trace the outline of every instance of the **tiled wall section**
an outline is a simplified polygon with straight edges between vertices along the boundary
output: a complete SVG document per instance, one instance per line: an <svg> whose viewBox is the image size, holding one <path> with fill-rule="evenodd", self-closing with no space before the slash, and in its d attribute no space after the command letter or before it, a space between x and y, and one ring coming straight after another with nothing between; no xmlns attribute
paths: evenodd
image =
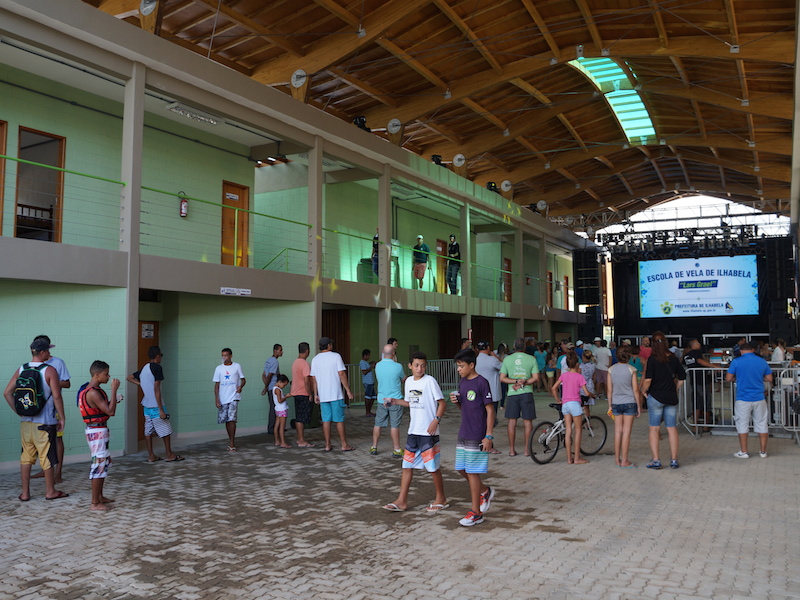
<svg viewBox="0 0 800 600"><path fill-rule="evenodd" d="M3 389L19 365L30 359L30 343L36 335L47 334L56 346L51 352L65 361L70 372L72 387L64 392L66 420L64 440L66 454L84 454L88 452L81 419L75 401L78 388L89 379L89 367L94 360L103 360L111 365L111 376L124 381L125 297L125 289L48 283L3 280L0 284L0 380ZM0 464L19 460L19 421L15 413L4 403L5 408L0 412ZM111 420L111 452L122 450L123 445L123 418L119 416Z"/></svg>
<svg viewBox="0 0 800 600"><path fill-rule="evenodd" d="M377 190L358 183L325 184L324 227L342 232L342 235L326 230L323 234L323 276L349 281L359 281L358 268L361 259L371 259L372 241L378 221L378 197ZM367 273L371 273L371 265Z"/></svg>
<svg viewBox="0 0 800 600"><path fill-rule="evenodd" d="M160 331L160 344L165 356L162 364L165 376L163 390L177 434L217 431L224 438L224 429L216 423L216 408L214 403L212 378L215 367L220 363L220 350L228 346L234 351L234 360L242 365L247 381L239 411L239 427L246 428L262 424L266 429L267 397L259 395L262 389L261 375L265 361L272 353L273 344L280 343L284 348L284 355L280 360L281 371L289 376L291 364L296 357L298 342L308 341L313 351L316 347L314 336L313 303L292 303L247 298L203 296L188 294L169 293L164 295L164 317Z"/></svg>

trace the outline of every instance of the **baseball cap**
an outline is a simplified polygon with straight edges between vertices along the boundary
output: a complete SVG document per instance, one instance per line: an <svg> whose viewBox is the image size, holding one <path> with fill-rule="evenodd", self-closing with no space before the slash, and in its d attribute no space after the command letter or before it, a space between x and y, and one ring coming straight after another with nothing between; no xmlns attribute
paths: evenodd
<svg viewBox="0 0 800 600"><path fill-rule="evenodd" d="M485 350L489 348L489 346L488 342L484 341L479 341L477 344L477 349L480 350Z"/></svg>
<svg viewBox="0 0 800 600"><path fill-rule="evenodd" d="M595 337L593 341L602 341L602 338L598 337Z"/></svg>
<svg viewBox="0 0 800 600"><path fill-rule="evenodd" d="M57 347L53 344L51 344L51 339L46 335L37 335L34 339L34 341L41 340L45 341L49 346L47 347L52 348Z"/></svg>
<svg viewBox="0 0 800 600"><path fill-rule="evenodd" d="M37 338L31 343L30 348L31 350L37 353L40 353L48 350L52 347L47 341L41 338Z"/></svg>
<svg viewBox="0 0 800 600"><path fill-rule="evenodd" d="M574 344L570 342L570 343L567 344L567 348L569 349L573 349L575 348L575 344Z"/></svg>
<svg viewBox="0 0 800 600"><path fill-rule="evenodd" d="M575 343L575 346L580 346L584 344L585 343L581 340L577 340Z"/></svg>
<svg viewBox="0 0 800 600"><path fill-rule="evenodd" d="M621 343L623 344L630 345L631 345L631 340L626 338L627 339L623 339Z"/></svg>
<svg viewBox="0 0 800 600"><path fill-rule="evenodd" d="M418 239L423 239L423 236L422 235L418 235L417 238Z"/></svg>
<svg viewBox="0 0 800 600"><path fill-rule="evenodd" d="M319 341L319 346L320 350L326 350L328 345L330 345L334 343L334 342L331 338L327 337L322 337Z"/></svg>

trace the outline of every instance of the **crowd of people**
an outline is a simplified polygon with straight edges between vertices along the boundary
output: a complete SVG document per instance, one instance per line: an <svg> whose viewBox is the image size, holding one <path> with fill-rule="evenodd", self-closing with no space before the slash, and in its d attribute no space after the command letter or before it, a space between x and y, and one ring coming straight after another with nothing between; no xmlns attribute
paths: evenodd
<svg viewBox="0 0 800 600"><path fill-rule="evenodd" d="M551 394L560 405L566 428L566 445L569 465L589 462L579 454L583 419L599 399L606 401L615 426L614 443L615 464L622 469L637 467L628 457L633 423L647 409L651 457L646 467L661 470L660 443L662 422L666 427L670 453L669 468L678 469L677 396L690 371L723 367L704 359L700 342L694 338L678 353L661 331L634 345L624 338L619 347L596 336L592 343L561 341L551 349L548 342L520 338L493 351L488 342L462 339L462 348L454 358L460 379L458 387L446 400L436 379L427 373L427 356L417 351L409 358L409 377L397 357L398 339L390 338L382 348L380 361L371 361L371 350L363 350L360 365L367 416L375 417L370 455L377 455L381 433L388 425L393 456L403 459L400 495L382 508L397 512L406 511L413 469L426 469L433 477L436 498L425 509L435 513L448 507L439 461L439 425L449 400L462 414L456 446L456 469L468 483L472 505L460 525L473 526L482 522L496 492L480 478L488 472L489 454L499 453L493 436L501 408L507 421L508 455L517 456L517 420L523 420L523 453L529 455L528 442L536 415L534 389ZM310 344L301 342L289 377L279 371L283 347L276 343L262 371L263 394L270 398L268 423L276 448L292 448L285 435L289 406L286 398L293 397L297 448L314 448L305 436L315 405L319 406L325 452L333 451L333 423L342 453L356 450L347 440L345 408L354 397L344 362L330 337L320 338L317 353L309 364ZM30 345L31 359L15 371L3 393L9 405L20 415L22 503L30 500L30 479L41 475L45 480L45 499L52 500L69 497L59 489L64 446L57 441L64 428L64 407L61 390L72 385L64 361L52 355L49 337L38 335ZM117 379L111 380L111 398L101 387L109 382L109 365L97 360L89 368L90 380L79 389L77 401L92 459L90 474L93 510L109 510L114 502L102 493L110 465L108 421L122 400ZM772 380L771 368L753 345L740 339L724 379L737 384L734 417L740 444L737 458L749 458L747 440L751 421L759 439L759 456L767 458L768 410L763 384ZM172 452L170 417L161 394L163 352L157 345L148 349L149 362L126 379L141 388L147 463L183 461L184 457ZM236 452L236 428L239 401L247 381L230 348L223 348L212 378L217 421L226 428L228 452ZM692 377L696 421L707 418L711 407L706 377ZM408 409L410 420L405 448L400 445L400 426L404 408ZM164 459L155 452L152 436L158 436L164 444ZM35 476L30 475L37 458L43 471ZM786 359L785 343L779 339L776 347Z"/></svg>

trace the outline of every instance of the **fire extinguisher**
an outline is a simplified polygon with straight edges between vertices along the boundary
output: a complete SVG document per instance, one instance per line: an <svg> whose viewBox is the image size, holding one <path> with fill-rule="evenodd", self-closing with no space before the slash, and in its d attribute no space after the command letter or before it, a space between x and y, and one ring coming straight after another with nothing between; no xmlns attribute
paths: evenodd
<svg viewBox="0 0 800 600"><path fill-rule="evenodd" d="M183 192L179 192L180 206L179 211L180 217L184 218L188 216L188 209L189 203Z"/></svg>

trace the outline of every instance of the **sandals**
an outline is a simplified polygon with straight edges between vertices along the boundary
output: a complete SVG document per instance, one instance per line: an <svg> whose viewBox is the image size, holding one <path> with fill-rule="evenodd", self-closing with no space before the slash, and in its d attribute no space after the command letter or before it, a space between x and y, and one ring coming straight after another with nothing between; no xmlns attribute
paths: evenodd
<svg viewBox="0 0 800 600"><path fill-rule="evenodd" d="M662 465L660 460L654 459L648 462L646 466L648 468L658 470L662 468Z"/></svg>
<svg viewBox="0 0 800 600"><path fill-rule="evenodd" d="M443 504L429 503L425 510L429 513L435 513L447 509L449 506L449 504Z"/></svg>

